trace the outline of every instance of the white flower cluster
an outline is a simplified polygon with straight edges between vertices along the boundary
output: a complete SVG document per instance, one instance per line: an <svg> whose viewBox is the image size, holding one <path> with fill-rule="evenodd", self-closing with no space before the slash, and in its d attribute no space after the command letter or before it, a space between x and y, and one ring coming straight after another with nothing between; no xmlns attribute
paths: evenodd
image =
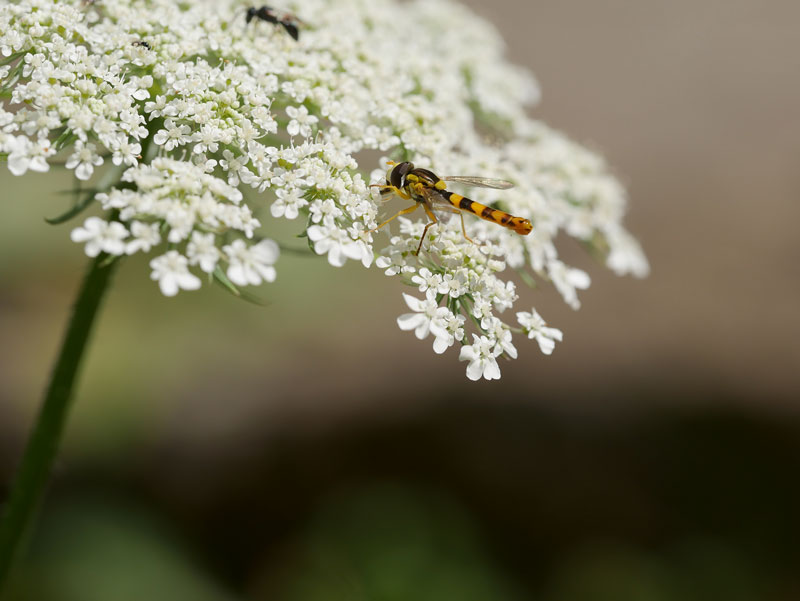
<svg viewBox="0 0 800 601"><path fill-rule="evenodd" d="M118 173L93 196L104 217L90 217L71 234L89 256L153 253L151 276L167 296L200 287L199 271L242 286L274 280L278 246L266 237L270 226L255 217L268 202L272 218L298 219L312 249L337 267L351 259L369 267L374 261L388 275L400 275L423 296L404 296L413 313L401 316L398 324L421 338L434 334L434 352L441 353L459 341L469 379L500 377L497 356L517 357L511 334L524 333L549 354L562 333L547 326L536 311L518 313L514 326L500 318L517 299L515 285L503 276L510 269L553 282L569 305L578 308L577 291L590 285L588 275L559 261L553 239L562 231L598 250L615 273L647 274L647 262L634 239L621 227L626 196L601 159L527 116L525 108L539 98L536 83L528 73L505 62L503 41L492 27L452 0L293 0L281 4L306 22L296 42L281 28L256 19L246 24L247 3L236 0L94 0L25 0L0 6L0 150L13 174L47 170L56 156L82 181ZM386 172L358 162L367 150L436 170L445 174L484 175L513 181L517 187L501 194L479 190L472 198L533 221L533 232L525 237L467 215L467 230L478 245L465 240L458 217L431 227L418 257L414 254L426 220L398 220L400 230L383 246L384 234L372 231L390 210L367 185L382 182ZM398 28L397 23L413 24L413 36Z"/></svg>

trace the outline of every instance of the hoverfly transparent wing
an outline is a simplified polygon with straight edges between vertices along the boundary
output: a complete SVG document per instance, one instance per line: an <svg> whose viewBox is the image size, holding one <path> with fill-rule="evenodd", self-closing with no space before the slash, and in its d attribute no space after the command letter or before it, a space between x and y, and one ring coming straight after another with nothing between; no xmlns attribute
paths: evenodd
<svg viewBox="0 0 800 601"><path fill-rule="evenodd" d="M448 176L440 178L445 181L459 183L467 186L498 189L508 189L514 187L514 184L505 180L481 177L463 176Z"/></svg>
<svg viewBox="0 0 800 601"><path fill-rule="evenodd" d="M471 243L475 244L475 241L470 238L467 234L463 216L463 211L453 204L452 197L465 198L447 191L439 191L433 188L426 188L421 191L426 203L426 214L428 211L438 215L441 220L444 213L455 213L459 215L462 232L465 239ZM426 231L431 224L426 225ZM422 242L419 244L421 249Z"/></svg>
<svg viewBox="0 0 800 601"><path fill-rule="evenodd" d="M453 206L451 202L439 191L434 188L425 187L421 191L422 195L425 200L425 204L436 213L460 213L459 209Z"/></svg>

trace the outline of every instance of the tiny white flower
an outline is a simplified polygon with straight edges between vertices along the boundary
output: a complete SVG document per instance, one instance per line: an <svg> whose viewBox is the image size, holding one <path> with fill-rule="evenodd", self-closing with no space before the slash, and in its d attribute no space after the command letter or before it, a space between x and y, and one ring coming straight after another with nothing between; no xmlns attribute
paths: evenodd
<svg viewBox="0 0 800 601"><path fill-rule="evenodd" d="M357 261L360 253L360 259L363 267L368 268L371 266L374 260L374 254L370 243L371 239L370 233L364 229L363 223L355 223L350 227L346 229L347 233L351 239L355 241L357 247L353 254Z"/></svg>
<svg viewBox="0 0 800 601"><path fill-rule="evenodd" d="M530 312L517 312L517 320L527 333L529 339L536 339L543 354L549 355L553 352L555 345L555 341L562 341L563 335L561 331L555 328L547 327L543 318L534 309Z"/></svg>
<svg viewBox="0 0 800 601"><path fill-rule="evenodd" d="M194 138L195 144L193 150L194 153L216 152L219 147L219 141L223 138L223 134L220 128L210 124L205 123L199 131L194 134Z"/></svg>
<svg viewBox="0 0 800 601"><path fill-rule="evenodd" d="M313 223L318 223L337 219L343 216L344 212L330 199L327 199L321 202L317 201L311 204L310 209Z"/></svg>
<svg viewBox="0 0 800 601"><path fill-rule="evenodd" d="M518 355L517 351L512 342L512 333L506 324L496 317L486 317L481 322L481 328L488 333L491 338L495 340L497 345L512 359L516 359Z"/></svg>
<svg viewBox="0 0 800 601"><path fill-rule="evenodd" d="M90 179L96 166L102 165L103 159L98 153L96 145L92 143L85 143L78 139L75 144L75 152L70 156L65 165L66 169L75 169L75 177L81 180L86 180Z"/></svg>
<svg viewBox="0 0 800 601"><path fill-rule="evenodd" d="M430 289L437 291L442 284L442 278L441 274L433 273L427 268L423 266L416 275L412 276L411 281L418 286L419 292L426 292Z"/></svg>
<svg viewBox="0 0 800 601"><path fill-rule="evenodd" d="M168 110L167 98L163 95L157 95L155 100L146 102L144 108L145 112L150 113L151 118L157 118L166 115L174 115L174 112L164 112Z"/></svg>
<svg viewBox="0 0 800 601"><path fill-rule="evenodd" d="M637 241L627 231L616 225L607 228L606 235L611 249L606 260L606 265L618 275L632 274L636 277L646 277L650 270L649 264Z"/></svg>
<svg viewBox="0 0 800 601"><path fill-rule="evenodd" d="M40 139L34 142L23 136L16 137L12 137L8 159L8 167L10 172L14 175L22 175L28 170L40 172L45 172L49 170L49 165L45 159L57 153L51 146L49 140L45 139Z"/></svg>
<svg viewBox="0 0 800 601"><path fill-rule="evenodd" d="M474 300L472 311L472 315L478 320L481 320L492 315L492 304L489 299L481 295L477 295Z"/></svg>
<svg viewBox="0 0 800 601"><path fill-rule="evenodd" d="M547 267L549 276L567 304L574 309L580 308L580 302L577 296L577 290L588 288L591 282L589 275L585 272L576 268L570 268L559 260L555 260L548 263Z"/></svg>
<svg viewBox="0 0 800 601"><path fill-rule="evenodd" d="M295 219L299 214L299 209L310 204L301 195L301 191L297 189L289 191L280 188L275 191L277 199L271 206L270 210L273 217L284 217L288 219Z"/></svg>
<svg viewBox="0 0 800 601"><path fill-rule="evenodd" d="M409 266L407 259L399 253L395 253L388 257L384 255L377 258L375 262L378 267L384 270L385 275L392 276L404 273L412 273L416 270L410 264Z"/></svg>
<svg viewBox="0 0 800 601"><path fill-rule="evenodd" d="M125 251L125 239L128 235L128 231L121 223L114 221L108 222L98 217L88 217L83 225L72 230L70 237L73 242L86 242L85 252L88 257L96 257L101 251L113 255L122 255Z"/></svg>
<svg viewBox="0 0 800 601"><path fill-rule="evenodd" d="M501 376L500 369L495 358L502 353L502 349L490 339L485 336L478 336L473 333L473 345L466 345L461 347L459 359L462 361L469 361L466 371L467 376L471 381L476 381L482 378L488 380L499 379Z"/></svg>
<svg viewBox="0 0 800 601"><path fill-rule="evenodd" d="M312 132L312 126L319 121L317 117L309 114L308 109L304 106L295 107L293 106L287 106L286 111L291 120L287 127L287 132L291 137L299 134L303 137L307 138L311 136Z"/></svg>
<svg viewBox="0 0 800 601"><path fill-rule="evenodd" d="M133 166L137 165L138 161L141 157L140 154L142 149L140 144L136 142L131 143L127 138L123 138L122 140L113 146L112 162L115 166L124 163L127 165Z"/></svg>
<svg viewBox="0 0 800 601"><path fill-rule="evenodd" d="M166 296L175 296L179 290L197 290L201 285L201 280L196 276L188 271L188 262L186 257L174 250L170 250L165 254L150 260L151 274L151 279L158 281L161 292Z"/></svg>
<svg viewBox="0 0 800 601"><path fill-rule="evenodd" d="M176 123L173 119L167 118L164 123L164 129L159 130L155 135L153 139L156 144L164 147L167 151L172 150L178 146L186 144L190 139L191 130L188 125Z"/></svg>
<svg viewBox="0 0 800 601"><path fill-rule="evenodd" d="M199 265L201 270L207 273L212 273L216 267L220 256L220 252L216 245L215 235L211 234L203 234L194 230L190 241L187 246L187 256L191 265Z"/></svg>
<svg viewBox="0 0 800 601"><path fill-rule="evenodd" d="M226 148L223 152L223 158L219 162L220 167L227 172L228 183L233 186L237 186L238 185L243 172L247 172L246 165L249 159L246 155L238 156Z"/></svg>
<svg viewBox="0 0 800 601"><path fill-rule="evenodd" d="M511 307L517 298L515 282L509 281L504 283L498 280L495 280L492 295L493 301L498 310L502 312Z"/></svg>
<svg viewBox="0 0 800 601"><path fill-rule="evenodd" d="M401 330L407 331L414 330L415 336L420 340L426 338L432 331L436 337L448 335L443 323L438 322L448 310L445 306L440 308L432 296L427 296L424 300L418 299L410 295L402 293L406 303L413 312L404 314L397 318L397 323Z"/></svg>
<svg viewBox="0 0 800 601"><path fill-rule="evenodd" d="M468 277L464 269L459 269L455 274L451 273L446 273L443 278L441 283L438 288L438 292L441 294L446 294L453 298L457 298L468 292Z"/></svg>
<svg viewBox="0 0 800 601"><path fill-rule="evenodd" d="M347 259L362 260L364 256L363 248L349 236L347 232L333 226L311 225L307 231L308 238L314 243L314 251L319 255L327 254L329 263L334 266L339 267L343 266Z"/></svg>
<svg viewBox="0 0 800 601"><path fill-rule="evenodd" d="M161 239L159 231L159 224L156 223L148 224L137 221L132 221L130 227L130 232L133 239L126 244L125 253L129 255L133 254L138 251L149 252L152 247L160 243Z"/></svg>
<svg viewBox="0 0 800 601"><path fill-rule="evenodd" d="M432 330L436 336L433 346L434 352L441 354L457 341L461 341L464 336L464 328L465 318L461 315L455 315L448 308L445 312L440 312L435 320L435 325Z"/></svg>
<svg viewBox="0 0 800 601"><path fill-rule="evenodd" d="M226 273L231 282L239 286L252 285L259 285L262 281L273 282L276 278L276 271L273 265L279 257L279 247L273 240L265 239L254 245L248 247L242 239L236 239L232 244L222 247L229 264Z"/></svg>

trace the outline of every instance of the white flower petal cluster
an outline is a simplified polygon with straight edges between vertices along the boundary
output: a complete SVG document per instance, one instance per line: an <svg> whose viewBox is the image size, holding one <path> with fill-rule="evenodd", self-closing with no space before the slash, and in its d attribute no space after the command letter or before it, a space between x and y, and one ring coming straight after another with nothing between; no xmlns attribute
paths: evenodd
<svg viewBox="0 0 800 601"><path fill-rule="evenodd" d="M547 327L543 318L534 309L530 312L517 312L517 320L527 334L528 338L536 340L539 345L542 352L547 355L551 354L555 347L555 341L562 341L563 335L561 331L555 328Z"/></svg>
<svg viewBox="0 0 800 601"><path fill-rule="evenodd" d="M561 333L537 323L535 310L511 325L502 319L518 298L509 271L552 282L570 306L579 307L578 292L589 285L589 275L560 261L554 240L563 232L604 254L607 266L619 274L647 275L648 264L636 241L621 225L626 205L625 193L599 157L529 117L526 109L538 100L539 90L531 74L504 61L504 42L490 25L453 0L287 0L280 5L306 21L296 42L281 28L259 20L245 23L247 4L237 0L101 0L24 0L0 5L0 151L13 175L47 171L56 156L79 180L100 181L103 173L119 168L117 182L98 191L94 205L105 216L88 218L71 233L89 255L151 253L151 275L166 296L200 287L202 274L223 274L237 287L275 280L279 246L270 239L272 219L293 219L313 250L338 267L351 259L401 277L424 297L404 295L412 313L401 316L397 324L423 338L433 333L435 353L460 343L469 378L499 378L498 356L517 357L511 335L519 332L536 339L546 354ZM384 204L369 183L382 183L387 159L408 160L442 174L486 175L516 183L512 190L478 190L469 197L533 221L534 231L527 237L466 215L466 228L475 245L464 238L459 219L445 215L430 229L419 256L414 255L427 218L421 211L376 233L377 224L409 201ZM399 35L397 24L414 21L414 35ZM374 152L385 156L377 166Z"/></svg>

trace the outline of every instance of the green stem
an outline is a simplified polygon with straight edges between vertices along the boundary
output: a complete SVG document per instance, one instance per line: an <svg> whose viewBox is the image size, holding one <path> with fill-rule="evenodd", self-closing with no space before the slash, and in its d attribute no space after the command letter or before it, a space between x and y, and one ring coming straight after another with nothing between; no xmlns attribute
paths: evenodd
<svg viewBox="0 0 800 601"><path fill-rule="evenodd" d="M44 400L26 447L5 508L0 521L0 595L3 590L13 563L19 552L26 534L41 503L63 432L77 375L90 333L103 297L118 261L109 261L106 255L101 254L90 265L83 280Z"/></svg>

